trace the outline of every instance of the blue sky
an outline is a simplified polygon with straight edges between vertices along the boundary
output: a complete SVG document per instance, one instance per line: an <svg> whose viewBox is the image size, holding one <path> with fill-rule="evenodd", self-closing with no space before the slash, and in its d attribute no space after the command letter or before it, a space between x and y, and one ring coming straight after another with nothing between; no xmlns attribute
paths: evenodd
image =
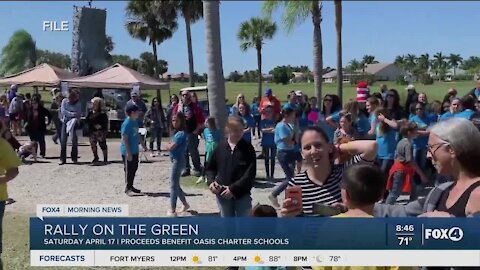
<svg viewBox="0 0 480 270"><path fill-rule="evenodd" d="M474 55L480 55L480 37L477 23L479 16L480 2L438 1L418 2L414 1L396 2L383 2L343 1L343 51L344 63L367 54L373 54L379 62L392 62L396 55L411 53L415 54L443 52L444 54L459 53L465 58ZM73 5L86 5L88 1L51 1L13 2L0 1L0 47L5 46L13 32L19 29L25 29L33 36L39 48L70 54L72 41L72 32L43 32L42 25L43 20L70 21L70 31L73 27L72 19ZM256 69L256 54L253 49L244 53L240 51L236 36L240 23L254 16L261 15L261 2L223 1L220 8L223 64L225 75L234 70ZM274 14L279 30L273 40L266 42L263 52L263 65L266 72L278 65L306 65L313 67L312 54L313 27L309 18L291 33L286 33L281 23L281 9ZM126 2L116 1L93 1L94 7L107 9L107 34L111 35L116 45L113 54L126 54L137 58L143 51L151 51L151 47L145 42L131 38L124 27ZM182 20L179 20L179 28L172 38L159 46L159 57L169 62L169 73L188 72L188 63L185 28ZM324 1L322 26L325 66L336 66L336 40L334 20L334 2ZM207 67L204 28L204 22L200 21L192 26L193 45L195 68L198 73L206 72Z"/></svg>

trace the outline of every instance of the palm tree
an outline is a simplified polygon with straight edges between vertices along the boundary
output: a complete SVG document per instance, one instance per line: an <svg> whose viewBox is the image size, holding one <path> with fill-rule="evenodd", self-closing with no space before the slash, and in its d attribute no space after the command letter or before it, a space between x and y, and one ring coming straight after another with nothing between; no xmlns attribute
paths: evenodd
<svg viewBox="0 0 480 270"><path fill-rule="evenodd" d="M453 76L455 79L456 73L456 68L462 63L463 59L460 55L461 54L450 54L450 56L448 58L449 64L452 68L453 66Z"/></svg>
<svg viewBox="0 0 480 270"><path fill-rule="evenodd" d="M263 2L263 11L270 18L274 10L283 5L285 9L283 16L284 25L287 32L291 32L294 28L294 26L304 22L309 18L312 18L313 28L313 43L314 53L313 57L314 65L314 76L315 94L318 100L318 105L321 106L322 102L322 90L323 56L322 36L321 27L322 18L321 14L322 6L322 2L318 0L308 1L287 1L273 0Z"/></svg>
<svg viewBox="0 0 480 270"><path fill-rule="evenodd" d="M190 76L189 77L190 85L192 88L195 84L193 50L192 46L191 29L191 25L199 20L203 17L203 4L201 0L182 0L180 1L175 1L179 5L177 7L185 21L186 32L187 38L188 56L189 66L189 72Z"/></svg>
<svg viewBox="0 0 480 270"><path fill-rule="evenodd" d="M437 53L433 56L434 59L432 65L435 69L435 73L439 81L442 79L446 72L447 65L446 58L441 52Z"/></svg>
<svg viewBox="0 0 480 270"><path fill-rule="evenodd" d="M337 95L339 96L340 100L343 100L343 77L342 54L342 4L341 0L336 0L334 1L335 5L335 22L337 38Z"/></svg>
<svg viewBox="0 0 480 270"><path fill-rule="evenodd" d="M23 30L18 30L13 34L8 43L2 50L1 56L0 67L0 74L5 75L16 73L28 68L34 67L37 61L36 44L31 35L27 31Z"/></svg>
<svg viewBox="0 0 480 270"><path fill-rule="evenodd" d="M394 61L394 64L404 69L405 69L405 57L404 55L400 55L396 57Z"/></svg>
<svg viewBox="0 0 480 270"><path fill-rule="evenodd" d="M265 39L272 39L276 32L277 28L275 23L267 19L258 18L254 17L247 21L241 23L239 31L237 36L241 43L240 47L242 51L246 51L250 48L255 48L257 52L258 80L258 97L262 97L262 47Z"/></svg>
<svg viewBox="0 0 480 270"><path fill-rule="evenodd" d="M171 4L165 1L154 1L132 0L128 3L126 10L128 18L127 20L126 27L130 35L135 38L145 41L148 39L149 43L152 47L155 63L158 63L157 45L159 45L166 40L172 37L173 33L177 28L176 14L172 17L172 12L175 7ZM158 68L155 68L155 78L158 79L159 75Z"/></svg>
<svg viewBox="0 0 480 270"><path fill-rule="evenodd" d="M356 59L352 59L349 63L350 64L346 67L353 73L361 68L361 63Z"/></svg>
<svg viewBox="0 0 480 270"><path fill-rule="evenodd" d="M205 25L207 56L208 69L207 84L209 93L208 98L210 115L216 119L218 127L224 127L226 123L225 96L225 84L223 70L221 46L220 29L219 6L219 0L210 0L208 1L203 1L203 5Z"/></svg>
<svg viewBox="0 0 480 270"><path fill-rule="evenodd" d="M425 72L429 72L428 71L430 67L430 64L429 55L427 52L426 54L422 54L418 59L417 62L419 69Z"/></svg>
<svg viewBox="0 0 480 270"><path fill-rule="evenodd" d="M177 18L175 10L175 5L167 1L155 1L129 0L126 10L128 18L127 20L126 27L130 35L143 41L149 40L149 43L152 47L154 58L154 62L156 65L154 74L155 79L159 79L158 55L157 54L157 44L159 45L166 40L172 37L173 33L177 28ZM161 97L160 90L157 88L157 99L161 105Z"/></svg>
<svg viewBox="0 0 480 270"><path fill-rule="evenodd" d="M413 72L415 68L417 65L417 57L415 55L411 54L407 54L407 56L405 58L405 67L407 71L412 72Z"/></svg>
<svg viewBox="0 0 480 270"><path fill-rule="evenodd" d="M371 55L364 55L362 59L361 65L362 67L362 71L364 74L366 66L369 64L375 64L379 62L375 60L375 56Z"/></svg>

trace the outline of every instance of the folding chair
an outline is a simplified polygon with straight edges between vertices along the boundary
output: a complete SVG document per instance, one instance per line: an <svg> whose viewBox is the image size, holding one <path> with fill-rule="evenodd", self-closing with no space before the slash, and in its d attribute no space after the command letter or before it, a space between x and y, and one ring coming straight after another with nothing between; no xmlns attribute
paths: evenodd
<svg viewBox="0 0 480 270"><path fill-rule="evenodd" d="M138 132L141 137L141 138L146 145L146 143L147 136L148 130L146 128L139 128ZM143 162L141 161L141 157L142 155L145 160L144 162L149 162L145 151L140 151L139 162L139 163Z"/></svg>

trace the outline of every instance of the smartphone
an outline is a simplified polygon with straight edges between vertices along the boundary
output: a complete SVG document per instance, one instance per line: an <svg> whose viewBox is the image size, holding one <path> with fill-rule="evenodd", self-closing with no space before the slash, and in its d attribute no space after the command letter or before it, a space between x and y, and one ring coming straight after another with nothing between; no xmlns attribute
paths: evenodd
<svg viewBox="0 0 480 270"><path fill-rule="evenodd" d="M342 213L341 209L340 209L336 207L322 204L317 203L313 205L313 214L317 216L327 217L332 216L338 215Z"/></svg>
<svg viewBox="0 0 480 270"><path fill-rule="evenodd" d="M286 200L288 198L292 199L292 201L297 203L298 204L302 205L302 190L300 186L290 186L288 187L287 187L285 192L285 196Z"/></svg>

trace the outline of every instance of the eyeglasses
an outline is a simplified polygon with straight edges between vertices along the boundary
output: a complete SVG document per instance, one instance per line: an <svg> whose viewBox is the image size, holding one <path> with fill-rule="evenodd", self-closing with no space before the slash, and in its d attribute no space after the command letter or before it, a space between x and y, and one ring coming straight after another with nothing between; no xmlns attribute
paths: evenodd
<svg viewBox="0 0 480 270"><path fill-rule="evenodd" d="M439 143L433 144L431 145L427 145L427 152L429 152L431 156L434 156L435 152L443 146L448 145L450 144L447 142L441 142ZM435 148L434 150L432 149Z"/></svg>

